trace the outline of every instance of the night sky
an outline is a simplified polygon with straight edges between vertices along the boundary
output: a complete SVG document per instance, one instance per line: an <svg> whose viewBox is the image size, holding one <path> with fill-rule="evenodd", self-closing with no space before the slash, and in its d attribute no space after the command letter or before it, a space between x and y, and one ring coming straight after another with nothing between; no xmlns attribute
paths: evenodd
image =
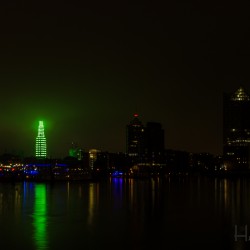
<svg viewBox="0 0 250 250"><path fill-rule="evenodd" d="M72 141L84 149L95 148L111 152L125 152L126 127L136 111L144 124L149 121L160 122L165 130L165 144L167 148L198 152L222 153L222 100L223 92L232 92L242 85L249 93L250 73L250 3L210 1L206 4L202 1L186 1L116 1L112 2L80 1L16 1L6 1L0 4L0 76L1 96L0 153L11 152L21 152L26 156L33 155L39 118L44 120L48 147L48 155L52 157L65 157Z"/></svg>

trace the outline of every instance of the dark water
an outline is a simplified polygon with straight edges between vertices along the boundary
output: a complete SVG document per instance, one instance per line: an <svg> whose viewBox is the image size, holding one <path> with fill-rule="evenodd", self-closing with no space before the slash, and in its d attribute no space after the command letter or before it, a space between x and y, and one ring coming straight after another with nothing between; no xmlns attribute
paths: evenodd
<svg viewBox="0 0 250 250"><path fill-rule="evenodd" d="M0 183L0 249L6 250L21 249L108 249L167 249L171 250L188 249L238 249L250 249L248 238L250 234L250 179L239 178L231 179L220 179L205 177L182 177L178 178L140 180L115 178L95 183L83 182L34 183L30 182L14 183ZM234 236L237 228L237 235L243 235L235 240Z"/></svg>

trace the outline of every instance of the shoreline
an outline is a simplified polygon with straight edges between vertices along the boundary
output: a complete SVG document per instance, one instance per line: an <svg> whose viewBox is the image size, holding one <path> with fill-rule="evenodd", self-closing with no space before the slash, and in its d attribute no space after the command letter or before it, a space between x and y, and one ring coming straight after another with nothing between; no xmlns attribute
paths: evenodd
<svg viewBox="0 0 250 250"><path fill-rule="evenodd" d="M78 176L68 177L64 176L60 177L42 176L0 176L0 183L13 182L48 182L52 183L57 182L97 182L105 180L110 178L113 179L132 179L145 180L157 178L162 179L188 178L191 177L198 177L221 178L231 179L238 178L250 178L250 171L234 171L236 172L212 173L196 173L198 172L190 173L187 172L183 173L175 173L156 175L158 174L144 175L131 175L113 176L109 175L105 176L93 176L89 175L83 176Z"/></svg>

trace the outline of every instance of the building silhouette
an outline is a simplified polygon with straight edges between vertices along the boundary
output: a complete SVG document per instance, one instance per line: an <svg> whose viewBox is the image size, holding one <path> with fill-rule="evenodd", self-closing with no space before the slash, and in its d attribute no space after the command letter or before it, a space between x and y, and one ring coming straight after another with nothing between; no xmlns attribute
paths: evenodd
<svg viewBox="0 0 250 250"><path fill-rule="evenodd" d="M38 131L38 135L37 135L36 139L35 154L37 158L46 158L47 156L47 150L46 139L44 131L44 126L43 121L39 121Z"/></svg>
<svg viewBox="0 0 250 250"><path fill-rule="evenodd" d="M102 152L101 151L97 149L90 149L89 152L89 167L92 172L94 168L94 164L97 159L98 153Z"/></svg>
<svg viewBox="0 0 250 250"><path fill-rule="evenodd" d="M249 168L250 128L250 98L242 86L233 93L231 94L224 94L223 103L223 155L226 163L225 168L245 169Z"/></svg>
<svg viewBox="0 0 250 250"><path fill-rule="evenodd" d="M138 118L138 114L134 114L132 119L129 125L126 126L126 152L131 159L133 163L138 163L143 156L145 149L145 144L144 127L142 123Z"/></svg>
<svg viewBox="0 0 250 250"><path fill-rule="evenodd" d="M162 161L164 153L165 148L164 137L164 131L162 128L161 124L157 122L147 122L144 135L145 137L145 155L147 158L149 162L155 162L159 163Z"/></svg>
<svg viewBox="0 0 250 250"><path fill-rule="evenodd" d="M132 165L136 165L141 168L145 170L152 171L152 168L158 168L157 166L161 167L165 160L164 155L165 157L164 129L163 131L161 124L157 122L147 122L145 127L142 122L138 119L138 114L134 114L134 118L127 127L126 133L127 137L127 153L131 161Z"/></svg>

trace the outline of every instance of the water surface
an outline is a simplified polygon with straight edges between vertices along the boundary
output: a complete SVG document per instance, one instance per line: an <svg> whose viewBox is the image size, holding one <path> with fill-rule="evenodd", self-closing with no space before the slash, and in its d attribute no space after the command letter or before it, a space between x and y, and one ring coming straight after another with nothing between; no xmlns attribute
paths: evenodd
<svg viewBox="0 0 250 250"><path fill-rule="evenodd" d="M250 179L238 178L222 179L207 177L188 177L163 178L154 178L145 180L113 178L97 182L74 182L36 183L30 182L0 183L0 247L5 250L24 249L28 250L57 249L165 249L173 250L187 249L228 249L241 250L250 248L248 237L250 233ZM235 231L237 236L235 241Z"/></svg>

